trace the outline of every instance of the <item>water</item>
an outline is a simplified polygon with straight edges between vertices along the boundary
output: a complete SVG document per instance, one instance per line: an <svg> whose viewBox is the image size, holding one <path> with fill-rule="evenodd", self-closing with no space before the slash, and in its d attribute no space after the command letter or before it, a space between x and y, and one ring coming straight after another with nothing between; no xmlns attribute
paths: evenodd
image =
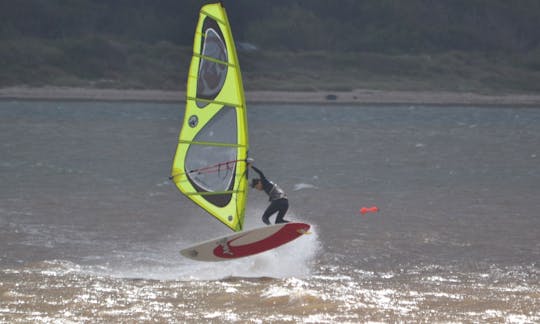
<svg viewBox="0 0 540 324"><path fill-rule="evenodd" d="M167 179L182 117L182 105L139 103L2 101L0 108L0 322L195 322L302 322L306 323L361 322L486 322L527 323L540 322L540 109L523 108L440 107L414 106L250 105L251 153L258 167L287 191L291 205L288 218L314 224L313 233L269 253L226 263L198 263L181 257L177 251L191 244L230 232L218 222L206 217L196 206L184 198ZM261 226L260 217L267 204L265 195L251 191L246 228ZM361 215L358 209L377 205L379 213Z"/></svg>

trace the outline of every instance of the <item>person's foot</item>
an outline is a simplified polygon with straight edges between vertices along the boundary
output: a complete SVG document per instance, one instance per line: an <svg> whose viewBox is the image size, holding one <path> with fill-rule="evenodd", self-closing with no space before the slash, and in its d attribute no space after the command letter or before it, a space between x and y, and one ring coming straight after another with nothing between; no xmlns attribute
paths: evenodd
<svg viewBox="0 0 540 324"><path fill-rule="evenodd" d="M271 225L271 223L267 220L263 220L263 222L267 225Z"/></svg>
<svg viewBox="0 0 540 324"><path fill-rule="evenodd" d="M289 223L290 221L283 219L281 220L276 220L275 224L285 223Z"/></svg>

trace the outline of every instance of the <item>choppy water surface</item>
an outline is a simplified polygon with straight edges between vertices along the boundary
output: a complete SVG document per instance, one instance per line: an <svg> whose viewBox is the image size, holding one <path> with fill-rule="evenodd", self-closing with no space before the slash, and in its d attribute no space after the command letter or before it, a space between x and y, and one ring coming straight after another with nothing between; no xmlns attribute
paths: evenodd
<svg viewBox="0 0 540 324"><path fill-rule="evenodd" d="M288 218L314 224L314 232L274 251L232 262L200 263L182 258L177 251L188 245L229 232L180 195L168 179L183 110L181 105L138 103L2 101L0 111L0 322L255 322L303 322L307 323L424 321L533 323L540 322L540 110L532 108L482 107L250 105L251 154L260 168L287 191L291 204ZM267 203L264 194L251 192L247 215L247 228L261 226L260 217ZM379 213L360 215L360 207L379 206Z"/></svg>

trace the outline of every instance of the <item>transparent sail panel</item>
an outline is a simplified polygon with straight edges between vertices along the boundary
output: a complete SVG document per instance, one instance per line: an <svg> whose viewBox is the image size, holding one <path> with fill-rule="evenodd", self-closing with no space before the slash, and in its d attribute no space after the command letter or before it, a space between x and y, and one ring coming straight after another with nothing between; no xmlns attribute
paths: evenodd
<svg viewBox="0 0 540 324"><path fill-rule="evenodd" d="M211 100L215 99L221 90L224 84L226 78L228 65L211 60L202 58L200 62L197 86L197 97L199 98ZM223 62L227 62L227 52L225 44L219 34L212 28L206 29L205 34L202 51L201 55ZM208 103L201 102L197 102L197 106L201 108L206 106Z"/></svg>
<svg viewBox="0 0 540 324"><path fill-rule="evenodd" d="M185 161L186 172L191 181L197 186L199 191L213 192L231 190L234 178L237 155L237 147L233 146L221 146L209 144L192 144L189 148ZM198 134L195 138L193 142L237 144L237 133L236 112L234 108L228 107L223 107L214 117Z"/></svg>

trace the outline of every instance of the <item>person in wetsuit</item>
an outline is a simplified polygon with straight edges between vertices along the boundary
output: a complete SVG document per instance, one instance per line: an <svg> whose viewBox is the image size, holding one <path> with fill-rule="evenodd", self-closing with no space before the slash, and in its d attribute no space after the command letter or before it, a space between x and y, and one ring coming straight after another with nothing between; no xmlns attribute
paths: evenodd
<svg viewBox="0 0 540 324"><path fill-rule="evenodd" d="M274 224L284 223L288 223L290 221L283 219L287 211L289 206L287 197L284 191L276 184L268 180L262 172L251 164L249 165L252 169L259 174L260 178L252 180L251 187L262 191L264 190L269 197L270 204L262 216L262 220L266 225L270 225L269 217L276 213L278 213Z"/></svg>

